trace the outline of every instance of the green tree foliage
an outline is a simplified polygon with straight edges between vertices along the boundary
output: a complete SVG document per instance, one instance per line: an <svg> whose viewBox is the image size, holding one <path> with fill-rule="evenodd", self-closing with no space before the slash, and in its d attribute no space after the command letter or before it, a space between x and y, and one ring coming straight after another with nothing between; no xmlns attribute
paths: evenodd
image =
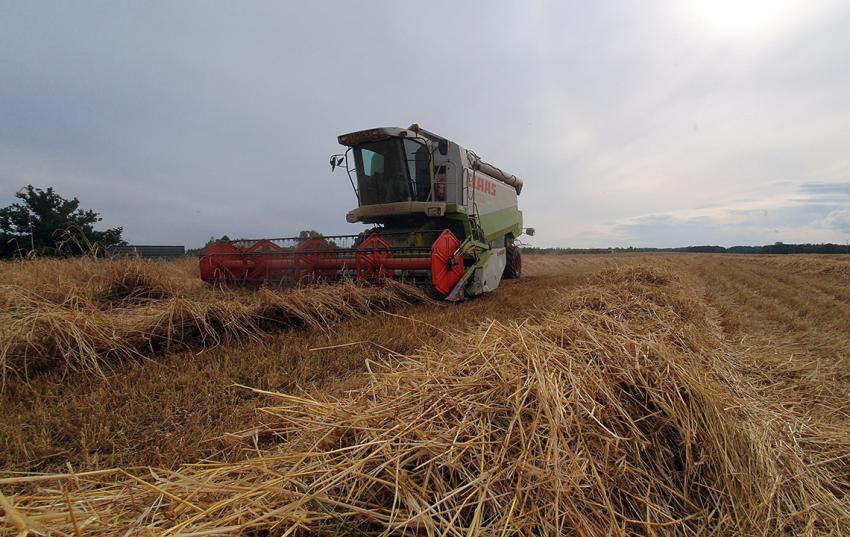
<svg viewBox="0 0 850 537"><path fill-rule="evenodd" d="M121 239L122 227L98 231L94 229L95 224L102 220L96 211L79 209L80 203L77 197L67 200L54 191L52 187L43 190L29 185L15 195L20 201L0 209L0 257L8 258L17 255L26 255L32 252L38 255L77 255L108 246L127 244Z"/></svg>
<svg viewBox="0 0 850 537"><path fill-rule="evenodd" d="M318 237L323 237L323 234L315 230L302 230L301 232L300 230L298 237L302 239Z"/></svg>

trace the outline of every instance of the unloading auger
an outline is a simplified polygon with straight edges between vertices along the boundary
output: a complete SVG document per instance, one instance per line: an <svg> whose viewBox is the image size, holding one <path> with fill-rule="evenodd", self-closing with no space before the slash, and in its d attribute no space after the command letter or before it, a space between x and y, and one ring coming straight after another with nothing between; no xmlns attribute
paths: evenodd
<svg viewBox="0 0 850 537"><path fill-rule="evenodd" d="M217 241L201 252L200 269L202 280L223 283L291 285L302 281L352 279L376 283L390 278L427 283L436 295L453 301L495 290L503 278L518 278L522 272L521 253L516 240L523 233L522 214L516 203L524 183L519 178L483 161L473 152L414 124L407 128L377 128L340 135L338 140L347 150L330 158L331 168L345 168L358 200L358 207L347 214L347 222L373 224L373 228L355 235L303 237L251 240ZM531 236L535 230L530 228L524 231Z"/></svg>

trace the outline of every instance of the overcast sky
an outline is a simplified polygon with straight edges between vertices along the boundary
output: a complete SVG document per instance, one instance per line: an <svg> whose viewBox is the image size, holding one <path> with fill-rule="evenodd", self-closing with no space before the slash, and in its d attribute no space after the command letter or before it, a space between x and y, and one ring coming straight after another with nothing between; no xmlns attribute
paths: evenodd
<svg viewBox="0 0 850 537"><path fill-rule="evenodd" d="M102 213L104 226L122 225L130 243L202 245L210 236L286 236L308 228L331 234L357 231L344 218L356 201L345 173L331 173L327 156L338 151L337 134L378 126L408 126L412 121L455 141L526 181L520 201L526 224L539 230L530 243L542 246L658 246L760 244L776 242L844 242L850 238L850 12L847 2L784 0L473 2L28 2L0 2L0 205L8 205L22 185L50 186Z"/></svg>

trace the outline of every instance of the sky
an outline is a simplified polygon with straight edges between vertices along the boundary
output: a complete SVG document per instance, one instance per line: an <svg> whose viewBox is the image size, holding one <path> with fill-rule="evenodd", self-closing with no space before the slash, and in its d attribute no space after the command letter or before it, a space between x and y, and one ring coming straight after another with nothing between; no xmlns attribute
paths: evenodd
<svg viewBox="0 0 850 537"><path fill-rule="evenodd" d="M360 231L344 217L357 203L345 172L332 173L327 158L340 150L337 134L379 126L405 127L415 122L454 141L525 180L520 202L525 224L538 230L528 245L570 247L653 247L849 241L850 225L850 3L827 0L727 0L390 2L114 1L36 2L0 1L0 206L8 205L22 186L51 187L101 213L104 227L121 226L129 243L201 245L212 236L281 237L309 228L336 235Z"/></svg>

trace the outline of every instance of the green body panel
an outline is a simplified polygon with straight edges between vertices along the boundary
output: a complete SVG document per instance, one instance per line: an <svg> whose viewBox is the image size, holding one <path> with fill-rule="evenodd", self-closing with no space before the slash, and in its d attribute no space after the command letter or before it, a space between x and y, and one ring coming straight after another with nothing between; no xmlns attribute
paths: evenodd
<svg viewBox="0 0 850 537"><path fill-rule="evenodd" d="M513 206L495 212L478 215L478 225L483 233L485 239L488 243L509 234L516 238L522 234L522 212ZM473 230L474 226L474 216L467 214L464 208L451 205L446 209L446 218L453 220L464 222L467 236L474 236Z"/></svg>
<svg viewBox="0 0 850 537"><path fill-rule="evenodd" d="M478 216L479 224L487 242L491 242L509 234L516 238L522 233L522 212L514 207L504 209L486 214L481 214Z"/></svg>

